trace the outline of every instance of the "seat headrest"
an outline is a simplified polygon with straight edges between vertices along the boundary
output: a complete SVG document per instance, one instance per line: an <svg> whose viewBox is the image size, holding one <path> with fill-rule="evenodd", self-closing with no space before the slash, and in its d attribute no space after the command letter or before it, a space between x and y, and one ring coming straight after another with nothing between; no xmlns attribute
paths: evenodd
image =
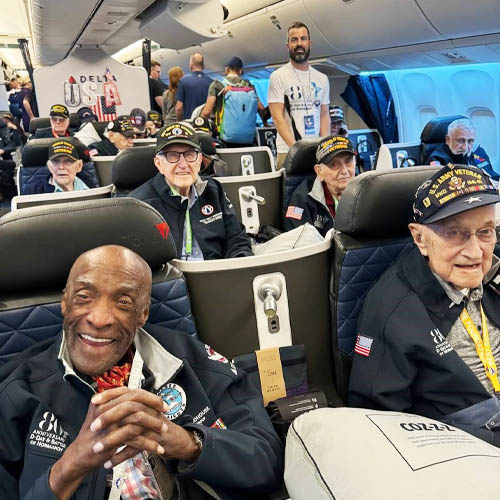
<svg viewBox="0 0 500 500"><path fill-rule="evenodd" d="M414 167L406 169L384 170L366 172L356 177L350 181L339 202L335 219L335 229L349 235L379 238L392 237L401 237L409 234L408 224L413 221L413 203L417 187L439 170L434 167Z"/></svg>
<svg viewBox="0 0 500 500"><path fill-rule="evenodd" d="M118 154L113 161L112 170L112 181L116 188L124 190L126 189L131 190L141 185L156 175L158 172L153 160L156 150L156 144L145 146L139 146L122 150Z"/></svg>
<svg viewBox="0 0 500 500"><path fill-rule="evenodd" d="M81 123L79 116L78 117L77 113L70 113L70 122L69 127L72 129L77 129L80 127Z"/></svg>
<svg viewBox="0 0 500 500"><path fill-rule="evenodd" d="M450 123L458 119L462 119L467 117L461 115L452 115L454 116L438 117L433 119L428 122L425 126L421 134L421 142L426 144L433 143L444 143L447 132L448 127Z"/></svg>
<svg viewBox="0 0 500 500"><path fill-rule="evenodd" d="M40 139L32 139L24 146L22 154L22 162L23 167L39 167L45 165L48 160L48 148L51 143L61 140L58 138L42 138ZM65 137L64 139L76 145L78 149L81 159L82 157L84 163L90 161L90 158L88 154L88 150L76 137Z"/></svg>
<svg viewBox="0 0 500 500"><path fill-rule="evenodd" d="M30 120L29 128L29 132L33 134L35 133L37 129L50 127L50 121L49 117L38 117Z"/></svg>
<svg viewBox="0 0 500 500"><path fill-rule="evenodd" d="M303 139L296 142L290 149L285 160L284 165L287 175L310 175L314 174L313 168L316 163L316 157L315 155L317 146L321 140L321 137L316 139Z"/></svg>
<svg viewBox="0 0 500 500"><path fill-rule="evenodd" d="M72 264L81 253L99 246L113 244L124 246L138 253L153 269L157 269L176 256L175 244L163 218L154 208L139 200L123 197L66 203L21 209L9 213L0 219L0 293L7 293L25 290L63 288Z"/></svg>

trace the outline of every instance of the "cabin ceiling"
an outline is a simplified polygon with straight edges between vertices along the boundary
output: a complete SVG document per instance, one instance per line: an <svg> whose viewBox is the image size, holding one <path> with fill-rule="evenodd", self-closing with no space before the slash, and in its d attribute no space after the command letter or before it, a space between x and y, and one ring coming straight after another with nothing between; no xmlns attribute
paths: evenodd
<svg viewBox="0 0 500 500"><path fill-rule="evenodd" d="M478 0L468 3L455 0L285 0L278 1L266 0L221 0L230 13L223 26L227 33L224 37L205 43L195 49L204 53L207 72L222 72L227 60L234 55L242 57L247 72L262 76L287 60L286 29L293 21L300 20L310 27L312 42L311 59L316 60L316 66L333 77L357 72L443 65L473 62L500 62L500 0ZM140 31L141 15L156 0L27 0L31 8L34 41L38 65L52 65L63 59L75 45L91 46L99 45L111 55L144 36ZM188 71L187 64L193 46L179 50L160 48L152 55L167 68L176 64ZM140 64L140 47L134 52L116 57L123 62L133 59Z"/></svg>

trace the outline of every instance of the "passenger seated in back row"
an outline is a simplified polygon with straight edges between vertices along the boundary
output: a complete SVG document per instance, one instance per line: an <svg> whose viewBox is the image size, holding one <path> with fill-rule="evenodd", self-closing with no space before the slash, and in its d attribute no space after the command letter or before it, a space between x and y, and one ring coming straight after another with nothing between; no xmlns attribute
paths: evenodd
<svg viewBox="0 0 500 500"><path fill-rule="evenodd" d="M70 135L69 127L70 121L68 108L64 105L58 104L53 104L49 113L50 122L51 126L46 128L41 128L37 129L33 138L35 139L44 138L65 137L69 137Z"/></svg>
<svg viewBox="0 0 500 500"><path fill-rule="evenodd" d="M410 412L459 427L495 445L500 446L499 404L500 386L497 369L500 365L500 287L497 281L499 263L493 252L496 243L495 220L495 206L500 200L498 192L481 170L472 167L451 165L441 169L418 188L413 207L415 223L409 224L415 245L401 256L369 291L360 318L349 389L349 406Z"/></svg>
<svg viewBox="0 0 500 500"><path fill-rule="evenodd" d="M154 499L225 500L262 499L265 492L277 488L283 473L283 450L262 403L261 396L246 375L208 346L186 334L154 325L145 325L149 313L152 277L148 264L132 251L120 246L103 246L81 254L71 269L62 300L63 330L44 350L26 359L12 361L13 373L0 384L0 494L1 500L26 499L41 500L55 499L104 500L112 496L123 500ZM150 470L150 462L162 473L161 496ZM122 462L123 469L111 469Z"/></svg>
<svg viewBox="0 0 500 500"><path fill-rule="evenodd" d="M159 173L154 177L130 193L129 196L145 201L159 211L168 223L176 245L178 258L189 260L206 260L250 256L252 254L250 241L243 227L237 219L232 205L219 182L211 178L201 179L199 173L202 160L198 136L192 127L183 123L174 123L165 127L158 132L156 154L154 161Z"/></svg>
<svg viewBox="0 0 500 500"><path fill-rule="evenodd" d="M62 139L53 143L49 147L49 158L47 162L47 166L49 171L47 177L42 181L35 182L26 184L23 190L23 194L34 194L84 190L89 189L88 186L76 176L83 169L83 162L78 147L69 140Z"/></svg>
<svg viewBox="0 0 500 500"><path fill-rule="evenodd" d="M120 150L129 148L133 146L134 130L128 115L121 115L114 120L108 123L107 129L104 134L107 138L102 141L93 143L89 145L89 156L116 156Z"/></svg>
<svg viewBox="0 0 500 500"><path fill-rule="evenodd" d="M356 163L355 150L351 142L344 136L331 136L323 139L319 144L316 151L316 164L314 168L316 175L314 179L305 179L297 188L293 194L285 216L284 227L286 231L293 229L307 222L311 224L324 236L333 226L338 203L347 185L354 178Z"/></svg>

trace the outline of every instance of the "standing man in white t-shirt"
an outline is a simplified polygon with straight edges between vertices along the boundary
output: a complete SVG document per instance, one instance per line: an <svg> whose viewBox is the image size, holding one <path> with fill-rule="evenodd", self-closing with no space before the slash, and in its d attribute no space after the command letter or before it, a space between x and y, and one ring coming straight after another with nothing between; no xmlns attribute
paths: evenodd
<svg viewBox="0 0 500 500"><path fill-rule="evenodd" d="M287 45L291 61L271 74L268 96L269 108L278 133L277 137L278 169L282 166L288 150L297 140L309 138L321 137L330 135L329 98L329 82L327 76L321 73L309 65L308 60L310 53L311 41L308 27L301 22L295 22L288 28Z"/></svg>

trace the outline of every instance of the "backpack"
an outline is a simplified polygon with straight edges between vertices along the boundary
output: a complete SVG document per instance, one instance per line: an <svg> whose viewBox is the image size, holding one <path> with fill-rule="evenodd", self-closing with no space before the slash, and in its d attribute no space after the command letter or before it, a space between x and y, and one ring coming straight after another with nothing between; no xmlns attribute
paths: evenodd
<svg viewBox="0 0 500 500"><path fill-rule="evenodd" d="M257 96L254 88L249 86L247 82L243 80L239 84L234 84L226 79L220 80L229 89L223 97L223 105L218 118L218 126L220 138L224 141L231 143L252 143L254 139L255 134L257 107Z"/></svg>
<svg viewBox="0 0 500 500"><path fill-rule="evenodd" d="M22 117L22 110L20 100L19 100L21 92L17 91L10 94L8 99L9 101L9 110L11 114L15 117Z"/></svg>

